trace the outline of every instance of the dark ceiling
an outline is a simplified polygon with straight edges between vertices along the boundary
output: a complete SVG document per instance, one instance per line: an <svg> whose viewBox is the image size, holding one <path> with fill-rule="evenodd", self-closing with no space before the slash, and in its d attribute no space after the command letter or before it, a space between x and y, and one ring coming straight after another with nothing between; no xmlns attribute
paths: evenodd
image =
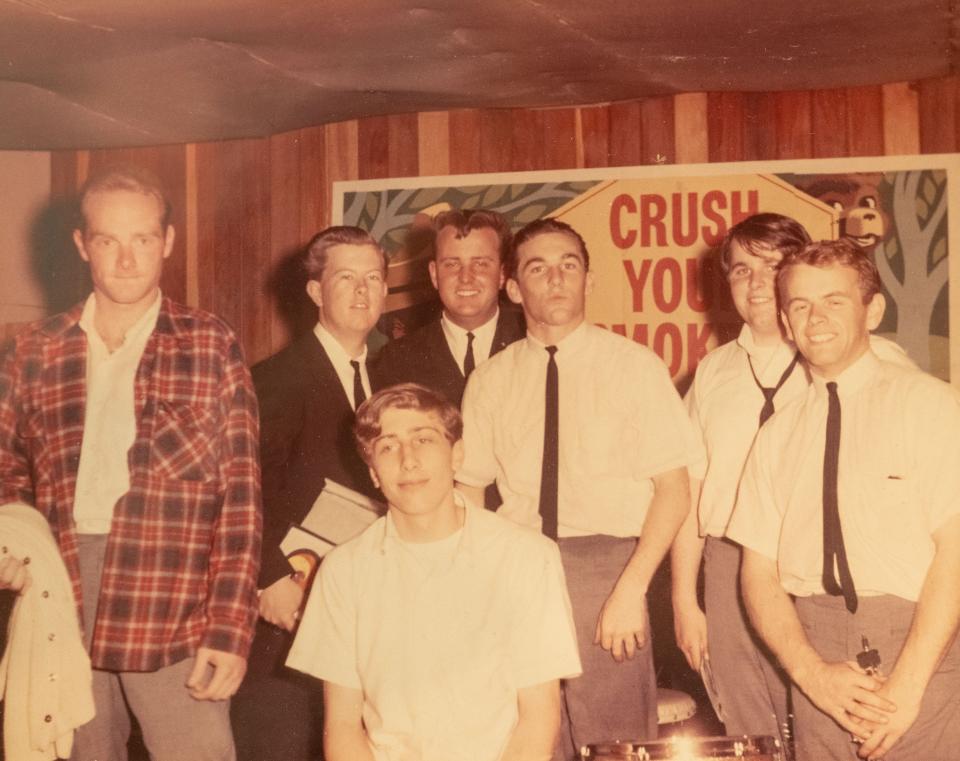
<svg viewBox="0 0 960 761"><path fill-rule="evenodd" d="M351 0L0 0L0 149L49 149L189 142L266 135L310 125L369 115L470 107L554 106L598 103L688 91L794 90L912 80L948 75L957 71L957 13L943 0L817 0L782 2L775 0L483 0Z"/></svg>

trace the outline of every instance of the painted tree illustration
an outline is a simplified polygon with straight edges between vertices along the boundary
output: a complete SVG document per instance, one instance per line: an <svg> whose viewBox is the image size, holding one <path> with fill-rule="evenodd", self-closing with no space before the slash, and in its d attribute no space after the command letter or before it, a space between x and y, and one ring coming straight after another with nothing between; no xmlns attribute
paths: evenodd
<svg viewBox="0 0 960 761"><path fill-rule="evenodd" d="M946 174L939 171L903 171L886 175L892 182L891 208L896 234L877 245L876 261L883 283L897 309L896 340L924 370L931 368L930 332L934 309L947 282L948 264L945 217L947 208Z"/></svg>

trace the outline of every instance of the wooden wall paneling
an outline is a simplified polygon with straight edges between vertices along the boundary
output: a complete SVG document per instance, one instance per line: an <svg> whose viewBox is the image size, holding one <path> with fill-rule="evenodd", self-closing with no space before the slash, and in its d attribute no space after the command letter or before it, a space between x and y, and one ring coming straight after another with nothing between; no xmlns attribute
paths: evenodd
<svg viewBox="0 0 960 761"><path fill-rule="evenodd" d="M513 117L516 111L504 109L487 109L480 111L479 138L480 150L479 157L480 161L479 172L497 172L510 171L512 159Z"/></svg>
<svg viewBox="0 0 960 761"><path fill-rule="evenodd" d="M426 112L417 115L418 165L417 175L424 176L444 175L451 173L451 141L450 134L451 116L449 112Z"/></svg>
<svg viewBox="0 0 960 761"><path fill-rule="evenodd" d="M513 171L526 171L537 170L545 168L545 124L544 111L531 109L514 109L509 112L511 117L510 154L509 164L504 168Z"/></svg>
<svg viewBox="0 0 960 761"><path fill-rule="evenodd" d="M315 234L330 224L330 185L327 177L326 158L326 129L322 126L302 129L297 132L300 171L299 190L299 242L302 246ZM291 204L295 199L291 198L284 201Z"/></svg>
<svg viewBox="0 0 960 761"><path fill-rule="evenodd" d="M743 160L744 156L744 112L743 95L739 93L716 92L708 94L707 126L708 130L708 153L710 162L729 162Z"/></svg>
<svg viewBox="0 0 960 761"><path fill-rule="evenodd" d="M577 109L580 128L580 142L582 146L582 165L587 168L600 167L608 167L610 159L609 139L610 135L610 112L608 106L590 106Z"/></svg>
<svg viewBox="0 0 960 761"><path fill-rule="evenodd" d="M305 205L301 198L301 171L302 167L300 130L274 135L269 140L270 160L269 202L270 214L270 243L268 255L259 258L257 279L260 289L258 296L268 307L269 343L265 353L273 353L286 344L298 327L299 309L290 314L291 307L306 298L302 293L303 280L300 265L303 239L301 233L301 210ZM249 357L251 363L263 357Z"/></svg>
<svg viewBox="0 0 960 761"><path fill-rule="evenodd" d="M811 99L812 157L819 158L841 157L848 154L848 110L847 91L843 89L812 91Z"/></svg>
<svg viewBox="0 0 960 761"><path fill-rule="evenodd" d="M661 164L674 163L676 158L674 101L672 95L642 100L640 107L641 164Z"/></svg>
<svg viewBox="0 0 960 761"><path fill-rule="evenodd" d="M73 197L79 187L77 172L77 151L52 151L50 155L51 159L51 197L56 198Z"/></svg>
<svg viewBox="0 0 960 761"><path fill-rule="evenodd" d="M481 112L477 110L457 110L449 113L449 170L451 174L467 174L481 171L481 135L482 129Z"/></svg>
<svg viewBox="0 0 960 761"><path fill-rule="evenodd" d="M89 269L79 256L72 239L72 231L76 221L77 208L76 204L79 187L82 181L79 175L79 151L55 151L51 153L50 172L51 197L49 205L43 213L39 234L34 240L38 271L43 273L46 307L51 314L68 308L86 296L90 289Z"/></svg>
<svg viewBox="0 0 960 761"><path fill-rule="evenodd" d="M242 274L241 285L242 338L247 358L254 361L267 356L273 352L272 327L274 310L264 294L265 277L268 275L272 249L272 225L271 202L272 192L271 147L269 138L243 141L244 165L244 217L242 245L240 249Z"/></svg>
<svg viewBox="0 0 960 761"><path fill-rule="evenodd" d="M544 129L543 138L544 154L544 166L549 169L561 169L574 168L578 167L577 142L577 128L576 109L570 108L552 109L543 111Z"/></svg>
<svg viewBox="0 0 960 761"><path fill-rule="evenodd" d="M710 153L708 135L708 97L706 93L684 93L674 96L674 127L675 163L681 164L696 163L707 163L710 159Z"/></svg>
<svg viewBox="0 0 960 761"><path fill-rule="evenodd" d="M920 153L919 112L918 95L916 89L908 82L882 85L884 150L885 155L906 155Z"/></svg>
<svg viewBox="0 0 960 761"><path fill-rule="evenodd" d="M884 152L884 134L882 92L880 86L847 87L847 156L881 156Z"/></svg>
<svg viewBox="0 0 960 761"><path fill-rule="evenodd" d="M777 94L766 92L752 92L744 95L743 130L743 152L742 161L778 159L777 114Z"/></svg>
<svg viewBox="0 0 960 761"><path fill-rule="evenodd" d="M196 222L197 244L196 280L197 284L198 306L209 311L216 311L215 296L218 288L215 250L218 245L216 217L219 204L219 187L222 181L219 164L219 143L199 143L196 147L196 180L197 214Z"/></svg>
<svg viewBox="0 0 960 761"><path fill-rule="evenodd" d="M359 179L359 129L357 120L352 120L325 125L326 138L325 145L325 161L326 175L325 179L328 189L332 189L332 183L338 181Z"/></svg>
<svg viewBox="0 0 960 761"><path fill-rule="evenodd" d="M642 163L641 111L639 102L612 103L609 107L609 166L628 166Z"/></svg>
<svg viewBox="0 0 960 761"><path fill-rule="evenodd" d="M957 132L958 128L957 111L960 100L957 96L957 78L924 80L917 85L920 152L925 153L942 153L955 152L957 148Z"/></svg>
<svg viewBox="0 0 960 761"><path fill-rule="evenodd" d="M810 93L806 91L784 92L775 94L777 154L777 159L807 158L813 155L813 146L811 116L811 100Z"/></svg>
<svg viewBox="0 0 960 761"><path fill-rule="evenodd" d="M359 179L375 179L387 177L389 173L389 121L387 116L373 116L364 118L358 120L358 173Z"/></svg>
<svg viewBox="0 0 960 761"><path fill-rule="evenodd" d="M419 167L419 146L418 131L419 125L417 113L393 115L388 117L388 177L400 177L417 176Z"/></svg>

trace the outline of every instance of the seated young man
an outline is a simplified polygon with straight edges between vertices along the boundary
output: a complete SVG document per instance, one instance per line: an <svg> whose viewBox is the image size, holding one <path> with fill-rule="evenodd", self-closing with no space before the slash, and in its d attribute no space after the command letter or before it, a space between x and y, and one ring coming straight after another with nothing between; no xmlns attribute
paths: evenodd
<svg viewBox="0 0 960 761"><path fill-rule="evenodd" d="M376 393L358 409L355 431L358 446L388 504L388 513L353 540L331 551L322 564L286 665L324 680L326 761L493 761L551 759L560 723L559 680L581 673L563 572L557 547L543 536L467 503L454 489L453 477L463 458L462 421L458 410L438 393L414 384L401 384Z"/></svg>

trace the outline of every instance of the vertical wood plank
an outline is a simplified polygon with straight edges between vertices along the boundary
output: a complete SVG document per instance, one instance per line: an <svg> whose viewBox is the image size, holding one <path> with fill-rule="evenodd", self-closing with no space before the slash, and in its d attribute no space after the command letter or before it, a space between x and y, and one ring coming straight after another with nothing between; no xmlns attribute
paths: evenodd
<svg viewBox="0 0 960 761"><path fill-rule="evenodd" d="M510 158L507 168L512 171L528 171L542 169L545 165L544 137L545 129L544 112L539 110L523 109L514 109L508 112L511 121Z"/></svg>
<svg viewBox="0 0 960 761"><path fill-rule="evenodd" d="M198 218L197 173L197 144L186 144L185 149L185 250L186 303L191 306L199 307L199 289L197 275L197 269L199 257Z"/></svg>
<svg viewBox="0 0 960 761"><path fill-rule="evenodd" d="M812 91L811 99L812 156L816 158L842 157L848 154L847 126L848 120L847 92L843 89Z"/></svg>
<svg viewBox="0 0 960 761"><path fill-rule="evenodd" d="M744 111L743 96L738 93L717 92L708 94L708 141L710 162L730 162L744 160Z"/></svg>
<svg viewBox="0 0 960 761"><path fill-rule="evenodd" d="M389 115L388 120L388 154L387 177L406 177L418 175L419 157L418 118L416 113L411 114Z"/></svg>
<svg viewBox="0 0 960 761"><path fill-rule="evenodd" d="M776 159L778 153L776 93L748 93L744 95L743 134L743 160L769 160Z"/></svg>
<svg viewBox="0 0 960 761"><path fill-rule="evenodd" d="M581 136L583 155L583 166L587 168L608 166L610 158L609 147L610 130L609 107L605 106L595 106L578 108L581 126Z"/></svg>
<svg viewBox="0 0 960 761"><path fill-rule="evenodd" d="M422 176L445 175L451 172L450 116L449 112L427 112L418 114L418 174Z"/></svg>
<svg viewBox="0 0 960 761"><path fill-rule="evenodd" d="M957 79L944 79L926 80L919 83L917 87L920 153L942 153L955 152L957 148L957 134L958 128L957 111L960 100L957 96Z"/></svg>
<svg viewBox="0 0 960 761"><path fill-rule="evenodd" d="M885 155L905 155L918 154L920 150L919 121L919 108L917 91L908 83L895 83L882 86L884 148Z"/></svg>
<svg viewBox="0 0 960 761"><path fill-rule="evenodd" d="M330 224L330 190L326 166L326 131L323 126L301 129L298 134L300 161L300 184L299 189L300 211L300 230L299 243L303 245L318 232Z"/></svg>
<svg viewBox="0 0 960 761"><path fill-rule="evenodd" d="M198 306L209 311L215 311L215 296L217 289L216 261L213 253L218 246L216 216L218 205L219 176L218 143L199 143L196 150L197 216L197 236L198 256L196 266L196 273Z"/></svg>
<svg viewBox="0 0 960 761"><path fill-rule="evenodd" d="M707 163L710 159L708 120L708 95L704 93L686 93L674 96L674 128L675 160L677 164Z"/></svg>
<svg viewBox="0 0 960 761"><path fill-rule="evenodd" d="M574 168L578 166L577 152L577 140L576 109L551 109L543 112L544 126L544 167L548 169L561 169Z"/></svg>
<svg viewBox="0 0 960 761"><path fill-rule="evenodd" d="M388 152L389 148L389 121L387 116L373 116L364 118L358 120L358 173L359 179L375 179L389 176Z"/></svg>
<svg viewBox="0 0 960 761"><path fill-rule="evenodd" d="M847 136L848 156L881 156L884 152L884 123L881 86L865 86L847 88Z"/></svg>
<svg viewBox="0 0 960 761"><path fill-rule="evenodd" d="M777 159L808 158L813 155L812 127L811 122L811 97L808 91L776 93L773 97L775 105L776 119Z"/></svg>
<svg viewBox="0 0 960 761"><path fill-rule="evenodd" d="M263 350L263 355L249 358L254 362L281 349L298 330L304 300L302 269L300 265L303 243L301 228L301 210L305 205L302 195L302 170L304 166L301 153L301 131L292 131L269 138L270 162L270 237L269 256L261 257L259 278L263 302L268 305L269 323L269 343Z"/></svg>
<svg viewBox="0 0 960 761"><path fill-rule="evenodd" d="M672 95L645 99L640 104L641 162L645 164L670 164L675 162L676 154L674 131L674 104Z"/></svg>
<svg viewBox="0 0 960 761"><path fill-rule="evenodd" d="M628 166L642 163L641 111L639 102L612 103L609 107L609 166Z"/></svg>
<svg viewBox="0 0 960 761"><path fill-rule="evenodd" d="M326 178L328 189L332 191L332 183L341 180L352 180L359 179L359 147L358 124L357 120L352 120L325 125L326 138L325 143L325 156ZM326 216L329 220L329 208Z"/></svg>
<svg viewBox="0 0 960 761"><path fill-rule="evenodd" d="M449 113L449 169L452 174L463 174L481 171L481 134L482 130L481 115L478 110L456 110Z"/></svg>
<svg viewBox="0 0 960 761"><path fill-rule="evenodd" d="M512 158L512 142L513 124L511 111L503 109L487 109L480 112L480 131L479 135L480 147L480 172L502 172L510 170Z"/></svg>

